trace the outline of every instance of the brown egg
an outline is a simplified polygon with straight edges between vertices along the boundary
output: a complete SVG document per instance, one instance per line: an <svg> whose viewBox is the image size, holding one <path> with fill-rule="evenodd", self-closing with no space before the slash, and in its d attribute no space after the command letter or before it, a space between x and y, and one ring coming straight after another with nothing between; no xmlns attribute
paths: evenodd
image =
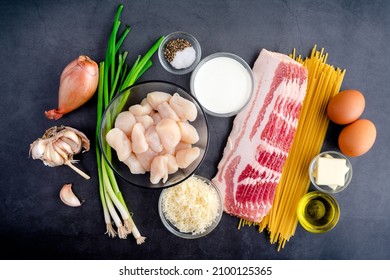
<svg viewBox="0 0 390 280"><path fill-rule="evenodd" d="M338 144L340 149L342 153L348 156L353 157L359 156L364 154L370 150L374 143L376 138L376 128L374 124L370 121L366 119L360 119L343 128L339 136L338 140Z"/></svg>
<svg viewBox="0 0 390 280"><path fill-rule="evenodd" d="M365 99L362 93L359 92L359 91L352 89L342 91L333 97L330 101L327 108L327 113L330 120L337 124L343 125L351 123L359 118L363 112L365 107Z"/></svg>

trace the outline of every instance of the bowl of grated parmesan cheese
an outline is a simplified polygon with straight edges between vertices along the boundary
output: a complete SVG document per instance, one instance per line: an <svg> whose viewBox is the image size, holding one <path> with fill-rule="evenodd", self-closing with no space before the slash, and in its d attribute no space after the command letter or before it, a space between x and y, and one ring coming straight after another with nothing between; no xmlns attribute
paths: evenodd
<svg viewBox="0 0 390 280"><path fill-rule="evenodd" d="M159 214L163 224L170 232L179 237L187 239L194 239L206 236L216 228L220 221L223 213L223 206L221 194L217 187L209 180L198 175L194 175L176 186L164 189L161 193L158 204Z"/></svg>

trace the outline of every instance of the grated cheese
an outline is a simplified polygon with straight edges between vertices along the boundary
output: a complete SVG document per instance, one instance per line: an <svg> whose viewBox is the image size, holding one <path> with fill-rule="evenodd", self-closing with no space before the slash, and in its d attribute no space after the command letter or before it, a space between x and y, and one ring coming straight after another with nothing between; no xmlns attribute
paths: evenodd
<svg viewBox="0 0 390 280"><path fill-rule="evenodd" d="M186 233L199 234L204 232L216 219L220 210L220 200L216 190L206 182L199 178L193 176L176 186L165 190L162 197L162 210L166 218L181 232Z"/></svg>

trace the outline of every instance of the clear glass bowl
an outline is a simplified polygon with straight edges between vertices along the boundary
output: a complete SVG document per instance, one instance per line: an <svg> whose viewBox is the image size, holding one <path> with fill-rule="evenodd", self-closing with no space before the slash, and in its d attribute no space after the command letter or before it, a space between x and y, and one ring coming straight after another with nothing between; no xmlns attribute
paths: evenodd
<svg viewBox="0 0 390 280"><path fill-rule="evenodd" d="M192 175L202 180L215 189L218 195L219 199L219 210L216 218L208 228L204 232L197 234L188 233L182 232L177 228L166 218L162 209L162 199L164 194L167 190L165 189L161 192L158 203L158 209L161 220L164 225L170 232L179 237L186 239L195 239L203 237L207 235L213 231L218 225L222 217L223 213L223 205L222 196L219 190L212 181L208 179L198 175Z"/></svg>
<svg viewBox="0 0 390 280"><path fill-rule="evenodd" d="M326 151L319 154L314 158L312 160L309 166L309 174L311 182L314 186L314 187L320 191L331 194L337 193L347 188L351 181L353 172L351 163L347 157L341 153L334 151ZM345 182L344 186L338 186L338 187L334 189L327 185L317 185L316 183L316 179L313 174L313 173L317 166L317 162L320 157L323 157L327 155L329 155L334 158L339 158L344 159L346 160L346 164L349 169L349 170L345 175Z"/></svg>
<svg viewBox="0 0 390 280"><path fill-rule="evenodd" d="M161 43L158 50L158 54L159 60L164 69L173 74L180 75L189 73L194 70L196 66L199 62L201 58L201 47L199 43L196 38L192 35L188 33L179 31L167 35ZM172 66L170 62L168 62L164 55L165 48L169 42L176 39L184 39L191 43L192 47L195 49L196 55L195 61L189 67L181 69L177 69Z"/></svg>
<svg viewBox="0 0 390 280"><path fill-rule="evenodd" d="M208 56L200 61L191 75L190 86L191 93L195 96L208 114L219 117L228 117L236 115L238 113L248 104L252 97L254 89L254 78L252 70L246 62L240 57L232 53L220 52ZM220 72L209 75L204 75L208 79L209 86L205 86L201 87L206 91L202 94L197 91L196 81L198 73L203 66L212 60L216 59L218 58L227 58L232 59L242 65L245 70L245 75L241 75L241 78L246 78L249 82L244 94L244 98L242 98L237 94L226 95L226 93L223 89L219 90L221 83L225 85L229 82L230 87L234 87L236 83L233 80L225 78L227 77ZM201 99L213 94L217 94L218 96L213 95L216 102L223 102L223 99L229 98L228 99L229 106L236 107L233 109L225 109L218 112L212 109L210 104L207 104L206 99ZM231 73L229 69L224 68L224 71ZM238 104L242 105L237 108L234 104Z"/></svg>
<svg viewBox="0 0 390 280"><path fill-rule="evenodd" d="M335 199L329 194L318 191L314 191L308 193L301 198L298 204L297 209L297 216L300 223L303 228L308 231L314 233L323 233L328 231L335 227L339 220L340 214L340 210L339 205Z"/></svg>
<svg viewBox="0 0 390 280"><path fill-rule="evenodd" d="M205 115L201 107L197 101L181 87L175 84L162 81L147 81L130 87L117 95L111 102L104 113L102 118L99 136L99 142L100 148L106 160L115 173L131 184L136 186L148 188L161 188L173 186L183 181L194 174L203 161L207 151L209 142L209 138L208 123ZM124 163L119 161L114 150L110 148L106 141L105 137L107 133L113 126L116 116L121 112L127 110L131 105L138 104L152 91L162 91L172 94L177 93L182 97L191 101L195 104L197 111L197 118L191 124L196 128L199 135L199 141L192 146L200 148L200 156L191 164L187 168L179 169L176 173L169 175L167 182L165 184L161 181L157 184L150 183L150 173L140 174L132 174L129 169Z"/></svg>

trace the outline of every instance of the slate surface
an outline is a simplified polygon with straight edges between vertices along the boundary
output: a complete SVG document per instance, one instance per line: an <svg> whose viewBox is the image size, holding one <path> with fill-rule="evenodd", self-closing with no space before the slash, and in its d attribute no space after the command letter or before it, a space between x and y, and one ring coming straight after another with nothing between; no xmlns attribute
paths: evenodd
<svg viewBox="0 0 390 280"><path fill-rule="evenodd" d="M28 157L29 144L42 135L46 129L54 125L70 125L86 133L90 139L94 139L96 97L81 108L55 122L45 119L43 112L56 106L59 77L66 64L81 54L87 54L97 61L103 60L112 22L119 1L0 1L0 85L1 91L0 130L2 134L0 154L0 255L2 259L390 259L390 214L388 173L390 169L388 144L390 140L388 109L390 105L388 89L390 59L387 48L390 42L390 2L386 1L180 1L126 1L121 22L132 25L132 30L122 48L129 51L129 61L134 61L137 54L142 54L162 35L179 30L191 33L197 37L202 47L203 57L219 51L231 52L240 56L252 66L262 48L288 54L295 47L299 53L307 56L315 43L329 53L329 63L348 70L342 88L357 88L366 95L366 108L362 117L370 119L376 124L378 135L374 148L364 156L352 159L354 174L351 185L347 190L335 196L341 207L340 223L329 233L318 235L310 234L298 226L296 233L283 250L277 253L276 246L269 244L267 234L258 232L253 226L237 231L237 219L224 214L220 226L209 236L198 240L186 240L175 237L164 228L158 216L157 203L160 191L135 188L120 180L120 186L141 232L149 238L143 246L137 246L131 236L128 240L111 239L104 235L105 227L99 198L95 157L93 150L78 157L80 167L92 176L88 182L66 167L50 168ZM233 119L208 116L212 134L209 152L198 173L209 178L213 177ZM190 75L176 76L165 72L154 55L154 66L142 77L142 81L158 79L173 82L189 90ZM82 207L75 209L65 206L59 199L58 194L62 184L73 182L75 193L85 201ZM340 128L331 124L323 149L337 149L337 136Z"/></svg>

